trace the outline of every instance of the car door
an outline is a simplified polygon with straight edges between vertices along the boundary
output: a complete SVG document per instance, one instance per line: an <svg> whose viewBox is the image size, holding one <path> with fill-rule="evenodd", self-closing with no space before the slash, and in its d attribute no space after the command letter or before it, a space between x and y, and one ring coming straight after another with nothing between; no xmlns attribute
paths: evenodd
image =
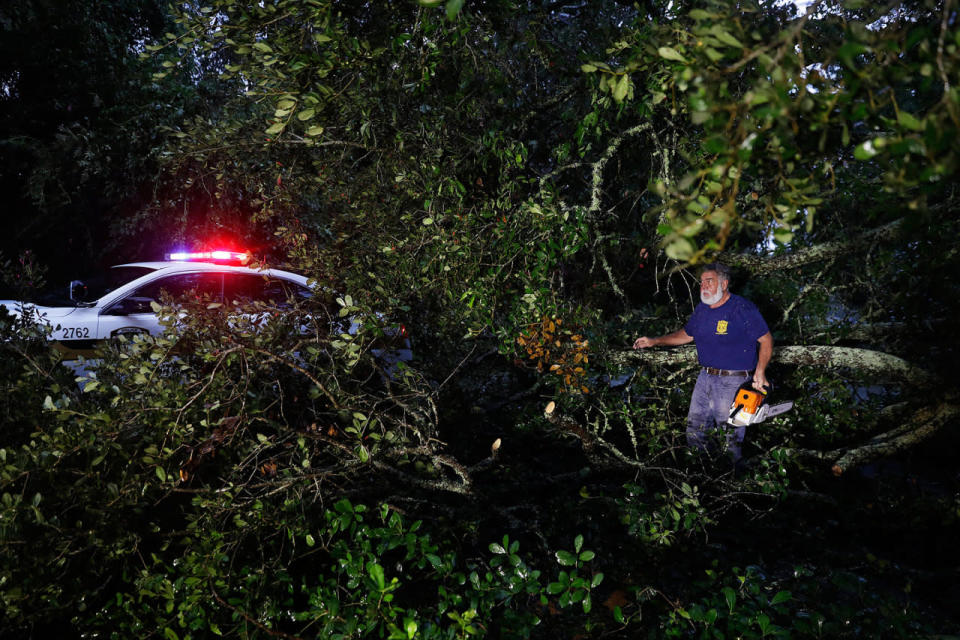
<svg viewBox="0 0 960 640"><path fill-rule="evenodd" d="M224 292L224 300L227 308L245 307L249 309L251 305L258 303L261 310L246 319L255 324L266 322L279 310L291 310L300 302L309 299L312 295L309 288L288 280L264 274L248 273L229 273L225 275ZM301 333L307 331L306 327L301 327ZM306 322L310 318L301 318Z"/></svg>
<svg viewBox="0 0 960 640"><path fill-rule="evenodd" d="M101 311L99 321L98 334L103 338L140 333L159 334L163 329L152 306L153 302L161 302L164 292L175 301L192 300L208 300L212 302L223 302L223 274L219 272L203 271L205 272L180 273L163 276L144 284L122 299L115 302Z"/></svg>
<svg viewBox="0 0 960 640"><path fill-rule="evenodd" d="M311 295L309 289L298 284L283 279L265 275L250 273L231 273L226 275L224 287L224 300L229 305L236 304L241 305L259 301L270 307L284 309L290 309L297 301L307 299Z"/></svg>

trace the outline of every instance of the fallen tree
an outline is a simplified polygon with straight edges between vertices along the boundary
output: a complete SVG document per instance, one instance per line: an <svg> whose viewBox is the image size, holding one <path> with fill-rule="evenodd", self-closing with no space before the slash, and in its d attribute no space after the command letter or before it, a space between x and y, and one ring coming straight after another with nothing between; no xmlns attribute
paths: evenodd
<svg viewBox="0 0 960 640"><path fill-rule="evenodd" d="M921 386L935 385L938 381L937 376L925 369L900 357L879 351L857 348L823 345L793 345L774 348L773 362L786 365L818 366L832 369L847 368L876 376L880 379L904 382ZM660 366L675 365L690 365L696 363L696 348L691 345L667 350L646 350L642 351L626 350L610 352L609 362L614 365L635 365L644 364Z"/></svg>
<svg viewBox="0 0 960 640"><path fill-rule="evenodd" d="M833 472L839 475L849 470L904 451L927 440L944 428L954 423L960 413L960 408L952 394L948 392L931 401L930 396L925 394L923 407L902 401L886 407L878 413L875 423L879 428L891 427L860 444L830 450L790 449L789 453L801 459L829 463ZM942 381L935 374L916 364L894 355L875 350L821 345L792 345L775 348L773 362L782 365L817 367L830 370L846 370L869 376L875 383L895 383L914 387L939 388ZM608 362L614 366L668 367L691 368L697 364L696 347L686 346L664 350L620 350L609 353ZM545 413L548 419L568 432L576 434L584 431L575 427L571 416L560 416L553 407ZM586 446L589 440L591 450L600 442L608 452L617 448L599 437L581 438ZM617 450L615 457L622 462L630 457Z"/></svg>

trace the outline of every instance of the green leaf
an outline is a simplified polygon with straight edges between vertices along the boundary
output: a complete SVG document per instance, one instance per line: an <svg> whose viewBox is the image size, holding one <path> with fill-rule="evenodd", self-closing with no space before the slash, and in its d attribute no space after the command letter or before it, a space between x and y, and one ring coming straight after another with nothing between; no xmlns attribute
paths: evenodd
<svg viewBox="0 0 960 640"><path fill-rule="evenodd" d="M775 240L783 244L788 244L792 240L794 235L792 231L788 229L784 228L778 228L774 230L774 236Z"/></svg>
<svg viewBox="0 0 960 640"><path fill-rule="evenodd" d="M613 89L612 96L617 103L621 103L628 94L630 88L631 82L628 74L623 74L619 79Z"/></svg>
<svg viewBox="0 0 960 640"><path fill-rule="evenodd" d="M855 158L859 160L870 160L881 152L877 147L875 140L869 140L857 146L854 152Z"/></svg>
<svg viewBox="0 0 960 640"><path fill-rule="evenodd" d="M709 111L694 111L691 115L691 119L692 123L697 125L702 124L710 120L713 114Z"/></svg>
<svg viewBox="0 0 960 640"><path fill-rule="evenodd" d="M581 549L583 544L583 540L584 540L582 535L576 535L574 542L574 548L576 553L579 553Z"/></svg>
<svg viewBox="0 0 960 640"><path fill-rule="evenodd" d="M704 47L704 51L708 57L713 62L717 62L723 58L723 54L718 51L712 47Z"/></svg>
<svg viewBox="0 0 960 640"><path fill-rule="evenodd" d="M315 109L311 108L300 111L297 115L298 120L302 121L306 121L312 119L315 115Z"/></svg>
<svg viewBox="0 0 960 640"><path fill-rule="evenodd" d="M263 42L257 42L252 46L256 49L264 53L272 53L273 51L270 46Z"/></svg>
<svg viewBox="0 0 960 640"><path fill-rule="evenodd" d="M445 7L447 19L452 21L458 16L464 5L465 0L448 0Z"/></svg>
<svg viewBox="0 0 960 640"><path fill-rule="evenodd" d="M582 562L588 562L594 559L596 553L590 550L584 550L579 556L579 560Z"/></svg>
<svg viewBox="0 0 960 640"><path fill-rule="evenodd" d="M165 472L163 468L159 466L155 468L155 473L161 482L165 482L167 478L167 474Z"/></svg>
<svg viewBox="0 0 960 640"><path fill-rule="evenodd" d="M685 238L680 237L673 240L666 245L664 250L669 258L679 261L684 261L689 259L694 253L694 248L691 242Z"/></svg>
<svg viewBox="0 0 960 640"><path fill-rule="evenodd" d="M568 566L574 566L576 563L576 556L568 551L561 550L556 552L556 557L558 561L561 565Z"/></svg>
<svg viewBox="0 0 960 640"><path fill-rule="evenodd" d="M315 540L312 534L307 534L305 537L305 541L308 547L313 547L315 544Z"/></svg>
<svg viewBox="0 0 960 640"><path fill-rule="evenodd" d="M281 133L284 129L286 125L282 122L277 122L264 131L268 135L275 135Z"/></svg>
<svg viewBox="0 0 960 640"><path fill-rule="evenodd" d="M899 124L914 131L921 131L925 128L923 122L908 112L904 111L899 111L897 119L898 119Z"/></svg>
<svg viewBox="0 0 960 640"><path fill-rule="evenodd" d="M742 43L736 38L723 29L719 25L715 25L711 30L711 32L717 39L731 47L742 49L743 47Z"/></svg>
<svg viewBox="0 0 960 640"><path fill-rule="evenodd" d="M507 552L505 548L499 544L495 543L491 543L489 546L489 550L493 553L500 555L501 554L506 554Z"/></svg>
<svg viewBox="0 0 960 640"><path fill-rule="evenodd" d="M735 606L737 597L735 591L730 587L724 587L722 591L730 612L732 612Z"/></svg>
<svg viewBox="0 0 960 640"><path fill-rule="evenodd" d="M385 573L383 567L376 563L372 562L367 564L367 570L369 575L379 590L384 590L386 586L385 577Z"/></svg>
<svg viewBox="0 0 960 640"><path fill-rule="evenodd" d="M766 614L760 613L757 618L757 622L760 628L763 635L766 635L770 625L770 619Z"/></svg>
<svg viewBox="0 0 960 640"><path fill-rule="evenodd" d="M772 599L770 603L772 605L777 605L783 603L792 599L792 594L788 591L779 591Z"/></svg>
<svg viewBox="0 0 960 640"><path fill-rule="evenodd" d="M687 61L679 52L672 48L663 46L658 49L658 54L663 58L670 60L686 63Z"/></svg>
<svg viewBox="0 0 960 640"><path fill-rule="evenodd" d="M307 135L312 137L320 135L324 132L324 127L316 125L309 128L306 132Z"/></svg>

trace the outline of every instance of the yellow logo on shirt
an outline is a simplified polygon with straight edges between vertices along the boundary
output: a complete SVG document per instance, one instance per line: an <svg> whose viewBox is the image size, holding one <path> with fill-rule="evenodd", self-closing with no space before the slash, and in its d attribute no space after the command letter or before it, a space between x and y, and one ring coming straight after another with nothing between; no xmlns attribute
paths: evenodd
<svg viewBox="0 0 960 640"><path fill-rule="evenodd" d="M716 333L718 335L727 335L728 322L725 320L721 320L717 322Z"/></svg>

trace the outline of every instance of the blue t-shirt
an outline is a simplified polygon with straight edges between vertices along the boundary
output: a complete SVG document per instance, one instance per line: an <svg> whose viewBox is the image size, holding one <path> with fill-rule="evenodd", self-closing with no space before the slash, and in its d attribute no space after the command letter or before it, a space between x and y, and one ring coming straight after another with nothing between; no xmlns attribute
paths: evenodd
<svg viewBox="0 0 960 640"><path fill-rule="evenodd" d="M695 341L701 366L732 370L754 370L758 357L757 340L770 330L755 305L741 296L731 293L729 299L720 307L713 309L703 303L698 304L684 329Z"/></svg>

